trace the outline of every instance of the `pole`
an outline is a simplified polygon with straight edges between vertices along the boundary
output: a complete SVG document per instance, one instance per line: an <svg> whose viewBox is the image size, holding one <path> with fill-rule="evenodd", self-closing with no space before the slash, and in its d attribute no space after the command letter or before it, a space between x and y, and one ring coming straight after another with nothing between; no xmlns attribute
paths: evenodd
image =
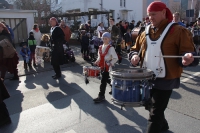
<svg viewBox="0 0 200 133"><path fill-rule="evenodd" d="M103 11L103 0L101 0L101 11ZM103 22L103 15L101 13L101 22Z"/></svg>
<svg viewBox="0 0 200 133"><path fill-rule="evenodd" d="M193 9L193 0L191 2L191 9ZM190 22L192 22L191 11L190 12Z"/></svg>
<svg viewBox="0 0 200 133"><path fill-rule="evenodd" d="M154 56L157 57L159 57L162 58L160 57L165 58L181 58L186 56ZM193 56L193 58L200 58L200 56Z"/></svg>

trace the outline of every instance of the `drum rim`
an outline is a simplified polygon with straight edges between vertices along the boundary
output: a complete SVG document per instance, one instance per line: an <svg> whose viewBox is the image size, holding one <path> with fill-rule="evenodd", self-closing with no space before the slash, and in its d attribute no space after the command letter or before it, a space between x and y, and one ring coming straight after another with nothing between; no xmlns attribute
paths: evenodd
<svg viewBox="0 0 200 133"><path fill-rule="evenodd" d="M117 105L124 106L135 107L139 107L143 106L143 101L137 102L126 102L120 101L116 99L112 96L111 99L112 102Z"/></svg>
<svg viewBox="0 0 200 133"><path fill-rule="evenodd" d="M119 77L115 76L117 77L112 76L113 79L123 80L128 81L128 80L133 81L146 80L152 79L153 78L152 74L151 76L141 77L132 77L128 78L124 77Z"/></svg>
<svg viewBox="0 0 200 133"><path fill-rule="evenodd" d="M130 68L126 69L115 69L109 73L113 76L111 77L118 78L122 78L128 80L134 80L132 79L138 80L147 79L151 79L153 76L153 71L149 70L151 69L137 68ZM138 73L134 73L134 76L133 73L123 73L119 74L120 71L127 71L125 70L130 71L137 71L141 70L146 72Z"/></svg>

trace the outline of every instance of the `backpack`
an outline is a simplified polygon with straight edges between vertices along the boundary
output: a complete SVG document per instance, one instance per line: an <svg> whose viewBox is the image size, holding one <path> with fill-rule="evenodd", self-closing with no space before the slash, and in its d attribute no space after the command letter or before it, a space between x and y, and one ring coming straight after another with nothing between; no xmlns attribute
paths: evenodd
<svg viewBox="0 0 200 133"><path fill-rule="evenodd" d="M4 39L0 41L0 47L2 47L3 51L3 58L13 58L15 53L16 53L16 51L11 43L8 39Z"/></svg>

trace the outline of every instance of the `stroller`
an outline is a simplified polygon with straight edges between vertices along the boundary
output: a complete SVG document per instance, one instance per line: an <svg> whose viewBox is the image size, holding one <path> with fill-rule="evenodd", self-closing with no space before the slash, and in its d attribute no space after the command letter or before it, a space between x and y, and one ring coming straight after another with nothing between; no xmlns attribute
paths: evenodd
<svg viewBox="0 0 200 133"><path fill-rule="evenodd" d="M75 62L75 58L74 53L69 46L67 42L66 44L63 44L64 52L64 62L67 63L70 61L73 62Z"/></svg>
<svg viewBox="0 0 200 133"><path fill-rule="evenodd" d="M96 51L97 54L98 52L99 46L102 45L103 45L103 41L99 38L97 36L93 36L92 40L93 42L92 43L94 44Z"/></svg>

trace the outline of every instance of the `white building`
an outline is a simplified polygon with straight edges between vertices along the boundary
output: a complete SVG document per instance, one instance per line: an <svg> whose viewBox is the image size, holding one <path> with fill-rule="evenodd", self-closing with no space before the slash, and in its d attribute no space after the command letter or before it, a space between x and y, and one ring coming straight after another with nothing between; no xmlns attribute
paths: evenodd
<svg viewBox="0 0 200 133"><path fill-rule="evenodd" d="M113 17L115 20L117 22L121 20L125 20L129 22L131 22L131 20L135 20L136 22L140 20L141 21L143 17L143 0L51 0L51 11L60 10L64 13L69 12L67 13L79 12L98 11L111 11L111 14L110 12L109 17ZM90 19L91 19L91 26L93 27L98 25L98 23L103 22L104 22L104 26L108 27L108 22L106 14L102 14L104 15L92 15ZM89 18L87 17L89 16L82 16L76 18L77 21L81 21L82 23L86 23ZM70 22L71 18L64 18Z"/></svg>
<svg viewBox="0 0 200 133"><path fill-rule="evenodd" d="M0 9L0 20L4 20L8 26L9 25L13 30L14 34L15 35L14 40L15 43L19 43L26 40L28 37L28 35L34 24L34 14L38 12L35 10L21 10L5 9Z"/></svg>

